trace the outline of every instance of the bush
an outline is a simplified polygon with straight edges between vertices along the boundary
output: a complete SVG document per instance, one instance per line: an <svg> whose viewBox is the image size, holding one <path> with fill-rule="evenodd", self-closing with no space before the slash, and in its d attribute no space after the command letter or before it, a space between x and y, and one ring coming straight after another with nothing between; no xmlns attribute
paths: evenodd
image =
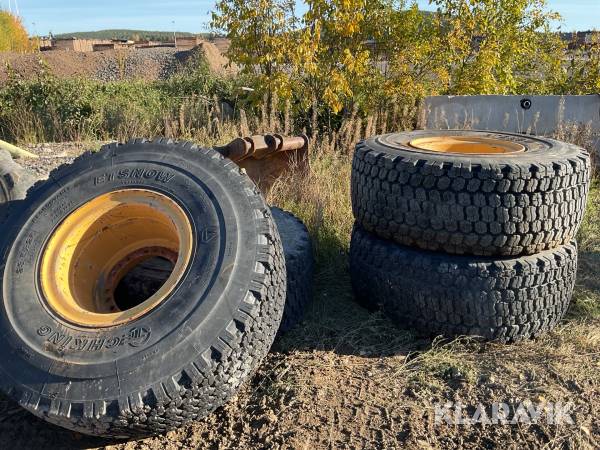
<svg viewBox="0 0 600 450"><path fill-rule="evenodd" d="M0 139L25 142L57 141L103 140L114 139L125 140L132 137L152 137L158 135L181 138L190 138L195 131L202 128L212 128L215 117L221 119L221 103L214 100L231 98L231 83L212 74L206 65L202 62L167 81L119 81L106 83L85 79L60 79L45 71L33 80L26 80L11 73L6 84L0 88Z"/></svg>

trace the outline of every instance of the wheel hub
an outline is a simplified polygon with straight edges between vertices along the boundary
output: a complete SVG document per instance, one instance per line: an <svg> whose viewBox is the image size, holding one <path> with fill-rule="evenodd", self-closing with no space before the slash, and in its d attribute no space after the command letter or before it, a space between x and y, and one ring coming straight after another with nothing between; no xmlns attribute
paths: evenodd
<svg viewBox="0 0 600 450"><path fill-rule="evenodd" d="M109 327L129 322L149 312L163 302L175 288L184 273L192 254L192 230L188 217L176 202L163 194L143 189L126 189L103 194L88 202L70 214L51 235L42 255L40 270L40 283L47 304L54 313L69 322L86 327ZM165 258L173 263L173 270L164 284L151 297L128 309L122 310L118 307L114 294L119 281L135 266L153 257Z"/></svg>

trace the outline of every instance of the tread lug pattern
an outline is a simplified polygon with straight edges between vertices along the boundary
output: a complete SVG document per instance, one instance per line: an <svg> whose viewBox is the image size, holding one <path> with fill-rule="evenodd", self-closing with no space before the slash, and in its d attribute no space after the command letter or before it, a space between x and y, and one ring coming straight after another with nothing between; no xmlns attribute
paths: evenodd
<svg viewBox="0 0 600 450"><path fill-rule="evenodd" d="M311 240L308 230L302 221L292 214L272 206L271 211L282 240L286 264L287 282L286 300L282 322L279 329L280 334L288 331L303 319L307 309L312 301L313 295L314 260Z"/></svg>
<svg viewBox="0 0 600 450"><path fill-rule="evenodd" d="M449 255L413 249L385 241L355 225L350 250L350 270L354 291L359 302L371 310L381 309L399 325L430 334L440 334L450 337L464 335L480 336L488 340L511 342L536 336L555 327L565 315L571 300L577 272L577 247L575 242L536 255L494 260L486 257Z"/></svg>
<svg viewBox="0 0 600 450"><path fill-rule="evenodd" d="M584 216L590 184L591 164L589 154L575 146L564 144L565 148L578 155L560 157L549 155L546 160L532 163L520 162L518 157L507 157L503 163L488 162L479 164L450 160L443 163L426 159L428 154L406 151L394 155L370 148L366 140L357 145L353 160L351 187L354 217L365 230L403 245L455 254L468 254L486 256L506 256L531 255L569 243L576 235Z"/></svg>

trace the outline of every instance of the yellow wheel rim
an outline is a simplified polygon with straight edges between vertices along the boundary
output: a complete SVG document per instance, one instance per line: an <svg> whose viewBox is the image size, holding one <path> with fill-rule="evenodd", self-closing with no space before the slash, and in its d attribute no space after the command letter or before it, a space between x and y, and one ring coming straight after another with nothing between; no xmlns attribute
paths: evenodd
<svg viewBox="0 0 600 450"><path fill-rule="evenodd" d="M177 203L165 195L142 189L127 189L100 195L82 206L69 215L52 234L43 252L40 269L40 283L47 304L60 317L72 323L87 327L109 327L129 322L146 314L164 301L178 284L191 258L193 240L191 224L187 216ZM152 257L160 257L170 260L174 266L169 278L155 294L138 305L123 311L119 309L114 298L114 292L119 281L137 264Z"/></svg>
<svg viewBox="0 0 600 450"><path fill-rule="evenodd" d="M526 149L524 145L508 141L490 138L471 136L439 136L437 137L430 137L414 139L408 144L413 148L443 153L466 154L477 154L481 155L490 154L507 154L524 152Z"/></svg>

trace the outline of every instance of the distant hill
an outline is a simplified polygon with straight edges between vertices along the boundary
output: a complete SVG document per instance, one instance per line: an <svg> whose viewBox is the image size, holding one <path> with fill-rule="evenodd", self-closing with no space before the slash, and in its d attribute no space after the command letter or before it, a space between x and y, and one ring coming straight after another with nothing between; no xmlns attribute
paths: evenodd
<svg viewBox="0 0 600 450"><path fill-rule="evenodd" d="M60 39L68 38L91 39L138 39L164 42L173 41L173 32L161 31L133 30L127 29L109 29L111 30L89 31L57 34L53 37ZM176 32L177 37L190 37L195 35L194 33L184 32Z"/></svg>

